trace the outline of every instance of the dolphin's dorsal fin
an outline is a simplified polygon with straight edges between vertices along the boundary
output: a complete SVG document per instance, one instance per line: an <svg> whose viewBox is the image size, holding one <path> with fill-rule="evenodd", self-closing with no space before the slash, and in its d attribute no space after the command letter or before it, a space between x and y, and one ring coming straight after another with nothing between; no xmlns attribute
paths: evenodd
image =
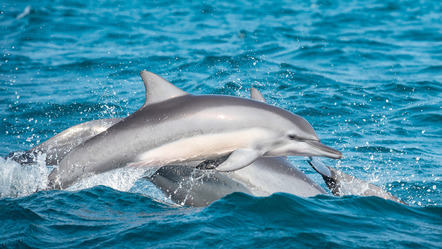
<svg viewBox="0 0 442 249"><path fill-rule="evenodd" d="M146 98L144 106L164 101L173 98L189 94L175 86L166 80L159 76L151 72L147 71L141 71L140 74L145 86L146 92Z"/></svg>
<svg viewBox="0 0 442 249"><path fill-rule="evenodd" d="M251 89L251 99L266 103L266 101L264 97L259 90L253 87Z"/></svg>

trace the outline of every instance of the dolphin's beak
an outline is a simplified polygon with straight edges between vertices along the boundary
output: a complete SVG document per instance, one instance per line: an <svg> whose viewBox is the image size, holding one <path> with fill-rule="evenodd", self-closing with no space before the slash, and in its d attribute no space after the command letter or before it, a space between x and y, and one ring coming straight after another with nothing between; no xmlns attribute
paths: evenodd
<svg viewBox="0 0 442 249"><path fill-rule="evenodd" d="M332 148L325 145L318 141L310 140L303 141L320 152L315 156L322 156L334 159L340 159L343 157L342 153Z"/></svg>

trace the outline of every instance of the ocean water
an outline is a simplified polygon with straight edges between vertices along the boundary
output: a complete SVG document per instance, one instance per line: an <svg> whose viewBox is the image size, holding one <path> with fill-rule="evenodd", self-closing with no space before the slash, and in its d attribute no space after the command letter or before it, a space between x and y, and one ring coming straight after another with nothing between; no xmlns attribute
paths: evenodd
<svg viewBox="0 0 442 249"><path fill-rule="evenodd" d="M138 72L144 69L159 74L187 92L195 94L218 94L248 97L251 85L258 88L270 103L305 117L312 125L323 143L344 152L343 160L323 160L329 165L386 189L406 202L408 206L374 197L347 197L320 196L305 198L279 192L268 197L256 197L239 193L229 195L207 207L193 208L173 204L148 182L139 180L140 172L126 170L100 175L78 184L68 191L34 191L44 188L50 170L40 157L38 163L24 167L9 160L0 159L0 247L9 248L190 248L212 247L223 248L305 247L310 248L442 248L442 169L442 6L439 1L113 1L0 1L0 156L5 157L11 152L27 150L69 127L89 120L129 116L144 103L144 88ZM320 176L312 170L303 157L291 157L292 162L325 188Z"/></svg>

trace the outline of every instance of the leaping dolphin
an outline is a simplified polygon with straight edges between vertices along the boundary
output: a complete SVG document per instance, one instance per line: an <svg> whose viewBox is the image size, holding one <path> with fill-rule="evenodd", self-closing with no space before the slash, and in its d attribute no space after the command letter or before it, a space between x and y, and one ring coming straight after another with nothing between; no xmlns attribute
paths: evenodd
<svg viewBox="0 0 442 249"><path fill-rule="evenodd" d="M247 166L261 156L323 156L336 159L342 158L342 154L338 151L322 144L311 125L303 118L280 108L257 101L232 96L203 95L197 96L186 93L159 76L143 70L141 74L146 90L146 102L142 107L131 115L71 150L49 176L49 189L65 189L77 181L89 175L108 171L128 165L142 167L160 166L188 161L205 160L231 154L226 161L217 167L216 171L234 171Z"/></svg>

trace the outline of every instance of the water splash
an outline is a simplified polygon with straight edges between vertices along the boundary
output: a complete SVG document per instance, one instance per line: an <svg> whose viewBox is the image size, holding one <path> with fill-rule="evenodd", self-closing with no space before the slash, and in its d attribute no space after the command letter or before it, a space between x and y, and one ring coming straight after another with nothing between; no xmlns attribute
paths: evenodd
<svg viewBox="0 0 442 249"><path fill-rule="evenodd" d="M27 164L21 164L9 158L4 159L0 157L0 198L15 198L27 196L36 192L47 189L48 185L48 176L54 167L45 166L46 154L36 154L37 159L35 163ZM138 184L136 188L133 187L136 181L146 174L151 174L155 169L146 172L146 169L127 167L118 169L108 172L91 176L80 181L67 189L69 191L75 191L101 185L109 187L119 191L134 192L139 192L142 190L143 194L150 195L154 187L150 188Z"/></svg>
<svg viewBox="0 0 442 249"><path fill-rule="evenodd" d="M91 188L95 186L100 185L106 186L120 191L129 191L137 180L141 178L145 173L146 170L142 168L127 167L125 168L121 168L100 174L94 175L90 177L83 179L77 183L68 188L69 191L74 191L82 189Z"/></svg>
<svg viewBox="0 0 442 249"><path fill-rule="evenodd" d="M31 6L26 6L23 12L16 17L17 20L19 20L27 16L31 13Z"/></svg>
<svg viewBox="0 0 442 249"><path fill-rule="evenodd" d="M4 159L0 158L0 198L11 197L21 197L29 195L39 190L47 188L48 182L48 176L51 171L51 168L46 167L45 160L46 156L44 153L37 156L36 163L26 165L22 165L8 158Z"/></svg>

